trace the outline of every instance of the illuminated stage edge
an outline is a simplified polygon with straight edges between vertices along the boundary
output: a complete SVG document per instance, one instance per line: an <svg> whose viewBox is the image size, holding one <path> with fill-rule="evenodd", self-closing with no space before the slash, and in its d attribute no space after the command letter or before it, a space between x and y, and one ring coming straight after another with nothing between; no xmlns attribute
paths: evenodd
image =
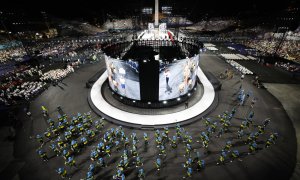
<svg viewBox="0 0 300 180"><path fill-rule="evenodd" d="M102 85L108 78L106 70L95 83L92 87L90 94L90 105L93 106L102 113L109 117L114 119L118 121L122 124L126 124L127 123L135 125L144 126L157 126L177 123L178 122L183 122L195 117L199 115L205 111L211 106L213 102L215 97L215 93L214 88L201 69L198 67L197 75L203 85L204 91L202 98L195 104L187 109L177 112L168 114L158 115L146 115L136 114L124 111L117 108L111 105L106 101L102 95L101 90Z"/></svg>

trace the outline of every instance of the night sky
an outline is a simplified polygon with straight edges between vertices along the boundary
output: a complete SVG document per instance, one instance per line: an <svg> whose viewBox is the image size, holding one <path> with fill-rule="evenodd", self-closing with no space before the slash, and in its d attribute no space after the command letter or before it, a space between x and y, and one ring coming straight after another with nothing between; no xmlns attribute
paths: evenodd
<svg viewBox="0 0 300 180"><path fill-rule="evenodd" d="M111 14L120 17L135 15L139 14L142 7L154 7L154 0L99 0L95 2L87 1L68 1L48 0L37 3L31 0L25 1L10 0L3 4L1 4L0 10L10 10L31 12L32 13L43 10L49 12L55 16L67 18L92 17L107 14ZM173 8L173 13L184 15L191 17L202 17L207 14L213 16L239 16L245 14L250 14L275 15L290 6L299 6L299 0L282 0L278 1L270 0L228 0L224 1L216 0L208 0L204 1L200 0L161 0L159 5L171 5Z"/></svg>

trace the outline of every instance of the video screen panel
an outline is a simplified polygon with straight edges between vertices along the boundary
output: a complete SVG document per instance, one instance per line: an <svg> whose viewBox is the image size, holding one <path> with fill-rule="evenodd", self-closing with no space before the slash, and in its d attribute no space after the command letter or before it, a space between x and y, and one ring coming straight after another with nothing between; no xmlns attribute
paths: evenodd
<svg viewBox="0 0 300 180"><path fill-rule="evenodd" d="M195 86L196 80L197 69L198 65L199 55L198 55L194 57L176 61L169 64L160 61L159 87L159 101L177 98L178 97L185 94Z"/></svg>
<svg viewBox="0 0 300 180"><path fill-rule="evenodd" d="M139 73L139 69L138 62L134 61L124 61L111 58L106 56L105 60L108 74L109 86L110 84L111 89L120 95L124 96L131 99L140 100L140 86Z"/></svg>

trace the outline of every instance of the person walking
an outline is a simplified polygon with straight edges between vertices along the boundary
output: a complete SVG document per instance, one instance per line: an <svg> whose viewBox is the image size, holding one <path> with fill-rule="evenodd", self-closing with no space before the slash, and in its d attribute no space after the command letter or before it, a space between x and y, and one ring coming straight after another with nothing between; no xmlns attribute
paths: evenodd
<svg viewBox="0 0 300 180"><path fill-rule="evenodd" d="M187 100L185 103L185 108L186 110L189 106L189 104Z"/></svg>
<svg viewBox="0 0 300 180"><path fill-rule="evenodd" d="M170 71L167 67L164 72L165 78L166 78L166 82L167 86L169 86L168 82L169 84L170 72Z"/></svg>
<svg viewBox="0 0 300 180"><path fill-rule="evenodd" d="M241 77L241 81L242 83L245 77L244 73L242 73Z"/></svg>
<svg viewBox="0 0 300 180"><path fill-rule="evenodd" d="M42 112L44 116L49 116L48 113L48 111L46 107L45 106L41 106Z"/></svg>

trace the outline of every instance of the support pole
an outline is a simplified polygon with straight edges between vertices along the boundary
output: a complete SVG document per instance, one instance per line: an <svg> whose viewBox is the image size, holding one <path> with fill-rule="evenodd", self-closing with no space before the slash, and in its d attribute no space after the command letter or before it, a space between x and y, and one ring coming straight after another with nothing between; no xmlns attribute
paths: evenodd
<svg viewBox="0 0 300 180"><path fill-rule="evenodd" d="M155 24L154 22L155 28L158 28L159 22L159 0L155 0Z"/></svg>

